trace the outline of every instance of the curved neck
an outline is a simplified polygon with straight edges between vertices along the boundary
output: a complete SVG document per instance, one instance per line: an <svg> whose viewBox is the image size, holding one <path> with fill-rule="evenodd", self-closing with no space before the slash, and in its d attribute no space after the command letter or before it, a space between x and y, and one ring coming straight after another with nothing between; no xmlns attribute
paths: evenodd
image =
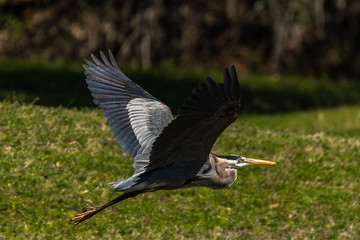
<svg viewBox="0 0 360 240"><path fill-rule="evenodd" d="M233 184L236 180L237 176L237 171L235 167L237 161L233 160L229 160L215 155L210 154L211 167L212 167L211 171L209 171L212 184L213 184L211 188L226 188Z"/></svg>

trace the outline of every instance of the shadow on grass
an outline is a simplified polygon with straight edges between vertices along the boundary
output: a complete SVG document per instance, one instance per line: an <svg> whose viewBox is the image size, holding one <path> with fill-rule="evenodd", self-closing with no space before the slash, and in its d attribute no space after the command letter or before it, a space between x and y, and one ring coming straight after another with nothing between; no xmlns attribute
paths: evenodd
<svg viewBox="0 0 360 240"><path fill-rule="evenodd" d="M0 66L0 100L17 101L47 106L54 106L75 107L79 108L84 107L96 107L92 100L92 97L85 81L84 70L80 67L75 69L71 69L67 67L54 68L50 66L38 66L22 68L22 66L8 70ZM160 71L128 70L130 71L124 71L129 78L134 79L141 86L160 100L166 102L175 114L178 108L186 97L198 84L200 80L196 77L177 77L173 78L166 74L162 76Z"/></svg>
<svg viewBox="0 0 360 240"><path fill-rule="evenodd" d="M9 63L0 63L0 100L17 101L28 103L34 102L39 105L52 106L79 107L96 107L92 102L92 98L86 84L81 63L73 65L51 64L41 65L33 63ZM270 76L259 80L254 77L240 78L241 89L242 93L243 111L248 112L282 112L324 107L331 107L340 105L360 103L360 84L352 82L337 84L329 82L303 80L291 81L283 81L264 84ZM159 68L150 70L143 70L125 69L124 73L137 83L160 100L165 102L172 110L175 115L183 101L199 83L204 81L206 75L197 72L181 71L173 68L167 69ZM214 77L217 81L222 78L221 73L217 72Z"/></svg>

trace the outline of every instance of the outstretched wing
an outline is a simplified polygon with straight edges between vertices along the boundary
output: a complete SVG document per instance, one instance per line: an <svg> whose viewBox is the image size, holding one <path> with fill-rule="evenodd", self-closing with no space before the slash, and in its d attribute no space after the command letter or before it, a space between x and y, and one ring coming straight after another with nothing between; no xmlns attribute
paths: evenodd
<svg viewBox="0 0 360 240"><path fill-rule="evenodd" d="M100 52L103 63L93 55L92 56L94 63L86 60L86 64L83 65L85 69L86 81L96 104L100 107L109 124L114 135L121 146L134 160L133 168L138 171L148 164L148 158L151 147L154 141L162 131L173 119L170 109L139 86L122 73L115 61L111 51L109 51L110 62L102 52Z"/></svg>
<svg viewBox="0 0 360 240"><path fill-rule="evenodd" d="M178 117L165 127L162 132L153 144L149 164L146 168L149 170L169 165L180 167L186 167L190 172L192 168L195 171L203 165L207 160L211 149L216 140L226 127L236 120L240 107L240 89L235 69L232 65L230 75L228 69L224 69L224 84L216 83L208 77L206 84L201 84L185 101L182 107L180 108Z"/></svg>

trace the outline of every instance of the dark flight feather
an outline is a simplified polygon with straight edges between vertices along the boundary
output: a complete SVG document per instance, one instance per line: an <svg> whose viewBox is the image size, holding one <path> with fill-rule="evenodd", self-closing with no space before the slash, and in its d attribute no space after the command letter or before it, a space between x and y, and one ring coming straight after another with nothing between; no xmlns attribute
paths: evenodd
<svg viewBox="0 0 360 240"><path fill-rule="evenodd" d="M162 167L169 165L180 167L187 167L198 171L208 159L209 154L212 147L219 135L237 118L240 107L240 89L234 66L231 66L231 74L226 68L224 71L224 84L220 83L215 83L211 78L207 78L207 83L199 86L185 101L179 111L178 117L165 127L162 132L153 144L150 157L150 162L146 169L149 170ZM191 153L193 155L188 157L188 161L186 157L187 153Z"/></svg>

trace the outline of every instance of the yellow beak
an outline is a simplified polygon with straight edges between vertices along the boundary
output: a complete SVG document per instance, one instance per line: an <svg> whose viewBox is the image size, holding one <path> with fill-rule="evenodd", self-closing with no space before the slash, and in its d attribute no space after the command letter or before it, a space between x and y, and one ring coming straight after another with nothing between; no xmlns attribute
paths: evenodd
<svg viewBox="0 0 360 240"><path fill-rule="evenodd" d="M270 161L255 159L250 159L248 157L245 161L247 164L251 166L252 165L274 165L278 163Z"/></svg>
<svg viewBox="0 0 360 240"><path fill-rule="evenodd" d="M244 157L241 157L237 165L239 165L239 167L249 166L260 165L273 165L277 164L277 163L270 161L255 159L248 158Z"/></svg>

